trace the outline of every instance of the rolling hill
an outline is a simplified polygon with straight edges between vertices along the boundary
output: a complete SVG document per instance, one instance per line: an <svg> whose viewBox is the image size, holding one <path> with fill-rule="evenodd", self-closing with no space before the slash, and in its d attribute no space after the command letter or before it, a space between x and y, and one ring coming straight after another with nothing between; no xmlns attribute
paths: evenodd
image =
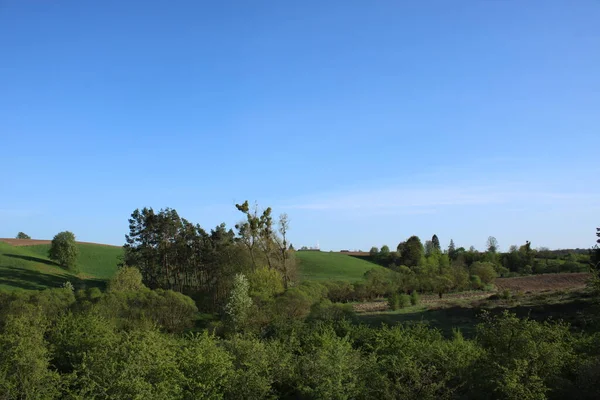
<svg viewBox="0 0 600 400"><path fill-rule="evenodd" d="M103 287L105 283L116 271L119 258L123 251L121 247L87 243L78 243L79 251L78 265L81 272L75 275L48 259L47 254L50 246L49 241L31 241L32 245L23 245L29 242L0 239L0 289L22 289L37 290L52 287L59 287L68 280L77 288L95 286Z"/></svg>
<svg viewBox="0 0 600 400"><path fill-rule="evenodd" d="M295 256L299 263L299 268L301 279L306 280L332 280L353 282L362 279L365 272L374 268L384 268L371 262L344 254L333 252L309 251L296 251Z"/></svg>
<svg viewBox="0 0 600 400"><path fill-rule="evenodd" d="M0 289L20 289L37 290L52 287L59 287L68 280L78 288L94 286L103 287L106 281L112 277L116 270L119 258L124 253L121 247L79 242L77 243L79 250L78 265L81 272L75 275L48 259L47 254L50 247L50 240L32 240L0 239ZM362 279L365 272L373 268L383 268L371 262L344 254L330 252L308 251L297 251L296 256L299 263L300 276L301 280L332 280L353 282Z"/></svg>

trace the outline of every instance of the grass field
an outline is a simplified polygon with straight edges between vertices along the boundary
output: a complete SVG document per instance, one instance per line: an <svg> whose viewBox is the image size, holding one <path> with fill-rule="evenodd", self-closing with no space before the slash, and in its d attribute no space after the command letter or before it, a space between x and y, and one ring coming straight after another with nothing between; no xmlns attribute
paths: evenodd
<svg viewBox="0 0 600 400"><path fill-rule="evenodd" d="M114 274L117 268L118 258L122 253L122 248L117 247L83 243L78 243L79 251L78 265L81 273L74 275L47 258L49 244L39 244L31 246L14 246L4 242L0 242L0 288L7 289L26 289L37 290L52 287L60 287L67 279L77 287L104 286L105 282Z"/></svg>
<svg viewBox="0 0 600 400"><path fill-rule="evenodd" d="M362 279L365 272L374 268L384 268L376 264L360 259L343 254L331 252L309 251L298 251L294 254L299 263L299 267L300 275L303 280L330 280L354 282Z"/></svg>
<svg viewBox="0 0 600 400"><path fill-rule="evenodd" d="M531 292L507 299L503 299L490 293L485 297L480 296L447 298L439 301L425 301L417 305L394 311L381 311L361 312L357 314L358 321L374 326L386 325L424 323L441 330L447 337L451 336L454 329L458 329L467 337L472 337L475 333L475 326L480 320L481 315L484 310L494 314L507 310L515 313L520 317L528 317L541 321L550 319L555 320L562 320L570 323L574 329L590 328L590 324L598 325L596 317L598 304L594 295L584 288L575 288L568 290L548 290L541 292ZM380 311L387 308L385 302L381 301Z"/></svg>

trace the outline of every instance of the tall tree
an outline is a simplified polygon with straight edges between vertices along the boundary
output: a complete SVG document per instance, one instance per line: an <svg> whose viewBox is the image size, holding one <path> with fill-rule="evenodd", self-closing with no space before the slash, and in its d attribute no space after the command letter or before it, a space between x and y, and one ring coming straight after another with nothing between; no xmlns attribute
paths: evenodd
<svg viewBox="0 0 600 400"><path fill-rule="evenodd" d="M293 269L293 265L290 261L290 254L291 243L289 248L287 242L287 233L289 229L290 224L288 215L284 213L279 216L278 226L278 230L280 234L279 247L281 258L281 269L283 280L284 288L288 288L289 284L292 279Z"/></svg>
<svg viewBox="0 0 600 400"><path fill-rule="evenodd" d="M429 256L435 253L435 248L433 242L434 241L428 240L426 242L425 240L424 247L425 255L428 256Z"/></svg>
<svg viewBox="0 0 600 400"><path fill-rule="evenodd" d="M16 236L16 239L31 239L31 237L23 232L19 232Z"/></svg>
<svg viewBox="0 0 600 400"><path fill-rule="evenodd" d="M400 259L401 265L405 265L411 267L415 267L419 265L424 254L423 246L419 237L417 236L412 236L405 242L401 242L398 246L398 252Z"/></svg>
<svg viewBox="0 0 600 400"><path fill-rule="evenodd" d="M448 248L448 255L451 260L454 260L455 258L456 248L453 239L451 239Z"/></svg>
<svg viewBox="0 0 600 400"><path fill-rule="evenodd" d="M78 272L77 265L78 249L75 240L75 235L71 232L66 231L56 234L52 240L48 255L50 259L55 261L62 266L67 268L73 272Z"/></svg>
<svg viewBox="0 0 600 400"><path fill-rule="evenodd" d="M490 253L496 253L498 249L498 242L496 238L492 236L489 236L487 240L487 251Z"/></svg>
<svg viewBox="0 0 600 400"><path fill-rule="evenodd" d="M441 248L439 239L435 233L432 237L431 242L432 240L433 247L436 252L440 252L441 254Z"/></svg>

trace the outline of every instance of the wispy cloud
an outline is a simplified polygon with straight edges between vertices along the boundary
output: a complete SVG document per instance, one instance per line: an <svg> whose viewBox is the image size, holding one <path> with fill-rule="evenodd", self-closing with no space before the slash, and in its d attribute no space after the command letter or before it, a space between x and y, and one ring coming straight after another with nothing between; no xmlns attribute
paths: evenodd
<svg viewBox="0 0 600 400"><path fill-rule="evenodd" d="M291 202L285 207L291 209L321 211L353 211L357 210L414 214L423 213L433 213L442 208L460 206L474 206L510 204L520 206L528 204L554 204L585 200L598 200L600 196L593 194L560 192L544 190L526 190L525 185L513 184L490 186L454 187L441 186L418 188L404 188L400 187L390 188L367 189L358 191L327 193L311 196Z"/></svg>
<svg viewBox="0 0 600 400"><path fill-rule="evenodd" d="M6 209L0 208L0 217L3 218L25 218L34 216L39 215L39 212L34 210L20 209Z"/></svg>

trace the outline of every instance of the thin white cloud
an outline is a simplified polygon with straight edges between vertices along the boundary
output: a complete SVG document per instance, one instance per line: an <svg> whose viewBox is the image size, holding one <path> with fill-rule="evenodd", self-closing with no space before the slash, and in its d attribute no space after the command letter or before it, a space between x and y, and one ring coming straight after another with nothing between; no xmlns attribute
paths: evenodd
<svg viewBox="0 0 600 400"><path fill-rule="evenodd" d="M0 207L0 217L5 218L25 218L34 216L39 215L39 212L35 211L36 210L18 209L1 209Z"/></svg>
<svg viewBox="0 0 600 400"><path fill-rule="evenodd" d="M417 213L432 213L443 207L496 205L507 204L523 205L535 203L542 204L561 204L567 202L587 200L596 201L600 198L596 194L575 193L564 193L541 190L523 190L523 185L508 184L495 186L453 187L403 188L382 188L369 190L332 193L328 193L312 196L292 202L284 207L291 209L318 211L343 211L362 210L367 211Z"/></svg>

